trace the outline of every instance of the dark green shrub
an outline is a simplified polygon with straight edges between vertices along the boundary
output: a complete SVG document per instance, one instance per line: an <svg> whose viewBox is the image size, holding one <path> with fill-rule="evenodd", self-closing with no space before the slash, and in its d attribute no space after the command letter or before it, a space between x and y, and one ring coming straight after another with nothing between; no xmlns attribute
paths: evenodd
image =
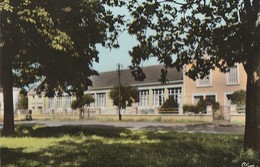
<svg viewBox="0 0 260 167"><path fill-rule="evenodd" d="M197 105L199 112L206 113L206 106L208 105L212 105L213 112L214 111L215 111L219 109L220 107L220 106L219 102L214 101L216 100L210 99L203 99L205 100L200 100L197 104Z"/></svg>
<svg viewBox="0 0 260 167"><path fill-rule="evenodd" d="M160 107L164 109L167 108L178 108L178 104L174 98L175 97L171 96L163 103L164 104Z"/></svg>
<svg viewBox="0 0 260 167"><path fill-rule="evenodd" d="M184 113L188 112L192 112L197 114L198 112L199 114L199 110L198 106L194 105L190 105L186 104L187 105L183 105L183 109Z"/></svg>
<svg viewBox="0 0 260 167"><path fill-rule="evenodd" d="M233 104L237 104L239 106L245 106L246 98L246 91L244 90L237 90L239 91L235 91L231 96L232 105Z"/></svg>

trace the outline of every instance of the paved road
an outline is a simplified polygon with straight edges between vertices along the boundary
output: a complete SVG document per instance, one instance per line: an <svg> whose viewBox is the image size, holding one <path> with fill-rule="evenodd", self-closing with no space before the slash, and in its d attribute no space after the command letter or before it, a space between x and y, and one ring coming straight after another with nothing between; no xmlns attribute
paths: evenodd
<svg viewBox="0 0 260 167"><path fill-rule="evenodd" d="M66 126L64 125L71 126L81 126L79 125L86 126L106 126L119 127L128 128L132 130L159 130L176 131L192 133L196 132L205 133L213 133L234 134L244 134L244 126L238 125L234 125L227 123L220 122L216 123L208 124L195 124L175 123L171 123L149 122L102 122L91 120L85 120L83 121L30 121L16 122L16 124L43 124L47 126Z"/></svg>

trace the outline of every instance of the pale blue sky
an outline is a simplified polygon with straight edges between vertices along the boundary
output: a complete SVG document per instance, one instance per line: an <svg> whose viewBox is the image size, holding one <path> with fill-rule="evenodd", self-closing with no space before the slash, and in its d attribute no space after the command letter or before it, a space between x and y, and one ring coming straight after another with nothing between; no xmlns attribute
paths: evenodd
<svg viewBox="0 0 260 167"><path fill-rule="evenodd" d="M120 48L111 50L100 47L98 47L99 55L99 63L94 63L93 68L99 72L110 71L116 70L116 64L118 63L122 64L123 68L124 69L128 68L129 65L131 65L131 58L128 52L130 51L133 46L137 43L133 37L129 35L125 32L120 35L119 40ZM152 58L147 61L142 63L144 67L145 66L158 64L158 63L156 58Z"/></svg>
<svg viewBox="0 0 260 167"><path fill-rule="evenodd" d="M123 69L129 68L127 67L132 64L131 63L131 58L128 53L137 42L133 36L128 35L128 34L129 33L125 32L119 36L119 42L120 48L111 50L100 47L98 47L99 55L99 63L95 63L93 64L93 68L99 72L110 71L116 70L116 64L119 63L123 65ZM128 13L127 12L128 10L122 7L121 8L117 7L112 7L114 8L108 8L116 14L126 15L126 17L130 17ZM159 64L156 58L152 58L147 61L142 63L144 67L145 66Z"/></svg>

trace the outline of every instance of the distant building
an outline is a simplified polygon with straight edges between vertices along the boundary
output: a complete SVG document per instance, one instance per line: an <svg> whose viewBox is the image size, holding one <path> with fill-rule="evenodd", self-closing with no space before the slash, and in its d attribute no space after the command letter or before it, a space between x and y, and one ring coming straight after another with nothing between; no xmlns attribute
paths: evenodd
<svg viewBox="0 0 260 167"><path fill-rule="evenodd" d="M231 101L231 94L236 91L239 90L246 90L246 84L247 76L242 64L235 64L234 66L229 68L229 72L225 73L220 72L215 70L216 71L211 70L209 75L205 77L202 79L198 79L195 81L186 76L184 76L183 85L184 83L184 98L183 100L185 104L197 104L199 100L203 99L208 98L212 99L220 103L221 109L224 111L222 111L227 117L230 111ZM190 66L186 66L184 70L188 69L189 67Z"/></svg>
<svg viewBox="0 0 260 167"><path fill-rule="evenodd" d="M20 89L16 88L13 88L13 104L15 112L16 110L16 105L18 101L19 97ZM0 115L3 115L4 111L4 106L3 91L1 87L0 90Z"/></svg>
<svg viewBox="0 0 260 167"><path fill-rule="evenodd" d="M155 110L163 104L165 100L169 98L169 96L173 96L178 103L181 108L182 103L182 99L183 93L182 95L183 83L183 73L181 70L180 72L175 69L168 69L168 73L167 77L168 81L163 85L159 80L161 76L161 69L164 67L161 65L156 65L154 66L144 67L143 70L147 78L143 81L135 81L131 74L131 70L127 69L125 70L121 70L120 75L122 85L126 84L135 87L139 90L139 103L132 106L134 107L127 108L126 112L131 113L135 113L136 110L143 112ZM118 71L111 71L109 72L104 72L99 74L99 76L95 76L91 77L92 83L93 81L93 86L88 88L90 89L86 92L91 95L95 98L95 103L91 105L100 109L102 113L111 113L115 111L117 107L113 106L112 99L109 98L109 93L111 88L118 85Z"/></svg>
<svg viewBox="0 0 260 167"><path fill-rule="evenodd" d="M124 69L120 71L121 84L126 84L135 87L139 90L139 103L129 107L123 112L127 114L144 113L156 113L157 109L172 95L177 102L179 107L179 113L182 113L182 106L185 104L196 104L201 99L210 98L220 103L224 112L229 112L231 103L230 98L231 94L235 91L243 89L246 90L246 74L242 65L237 63L234 67L230 67L230 72L225 74L218 71L211 71L209 75L203 79L198 79L194 81L183 74L189 66L185 67L184 71L178 71L175 69L168 69L167 81L164 85L160 81L162 65L143 67L143 70L146 76L145 80L141 82L139 81L135 81L129 69ZM85 93L94 97L95 102L90 105L91 108L103 114L115 114L117 111L117 107L113 105L112 99L110 99L109 94L111 88L118 85L118 71L101 72L98 76L93 76L89 78L93 81L93 85ZM71 97L65 94L61 97L55 97L51 98L45 97L44 91L40 94L36 94L35 89L28 92L28 108L34 112L39 111L40 113L61 112L71 112L71 102L76 97Z"/></svg>
<svg viewBox="0 0 260 167"><path fill-rule="evenodd" d="M140 99L138 104L134 104L134 107L127 108L127 112L136 112L136 110L143 111L153 110L161 106L166 99L170 96L174 96L174 97L180 106L182 105L182 97L183 75L182 71L179 72L175 69L168 69L168 82L162 85L159 80L161 75L161 71L162 65L153 66L145 67L143 69L146 75L146 79L143 82L135 81L131 74L131 70L127 69L121 70L121 83L129 85L136 87L139 91L139 95ZM90 78L93 82L93 86L88 88L90 89L84 93L94 96L95 101L90 107L99 111L104 114L107 113L115 113L117 109L113 106L112 99L109 98L109 93L111 88L118 85L118 71L101 72L98 76L93 76ZM71 97L67 95L60 97L55 97L51 98L45 97L44 91L40 94L36 94L36 90L30 90L28 94L28 108L35 112L48 113L52 111L59 112L68 112L72 111L70 106L72 101L76 97Z"/></svg>

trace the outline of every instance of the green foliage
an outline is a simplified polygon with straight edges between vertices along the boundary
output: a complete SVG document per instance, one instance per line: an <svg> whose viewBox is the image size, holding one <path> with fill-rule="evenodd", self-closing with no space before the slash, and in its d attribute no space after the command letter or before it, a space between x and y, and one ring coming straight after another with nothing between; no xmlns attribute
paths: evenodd
<svg viewBox="0 0 260 167"><path fill-rule="evenodd" d="M87 106L94 102L95 100L93 97L87 94L86 94L81 97L77 98L77 99L72 101L71 108L73 109L84 108L84 106Z"/></svg>
<svg viewBox="0 0 260 167"><path fill-rule="evenodd" d="M184 105L183 106L183 111L186 112L192 112L196 113L196 114L200 112L198 106L196 105L190 105L186 104Z"/></svg>
<svg viewBox="0 0 260 167"><path fill-rule="evenodd" d="M214 101L216 100L205 98L207 99L200 100L197 104L199 111L206 112L205 109L206 111L206 106L208 105L212 105L212 109L214 110L218 110L220 107L220 106L219 102Z"/></svg>
<svg viewBox="0 0 260 167"><path fill-rule="evenodd" d="M13 1L5 0L0 3L1 17L1 40L4 44L1 50L1 55L9 56L8 61L12 61L13 77L13 85L17 87L23 87L38 81L44 81L43 84L48 84L49 89L61 88L65 91L77 94L82 94L91 84L89 77L98 73L92 67L94 61L98 62L98 52L96 48L97 45L102 45L103 47L116 48L119 46L117 40L118 32L121 32L120 27L123 23L122 16L118 15L114 15L104 7L109 3L106 1L101 2L97 1L92 1L80 0L76 2L69 0L49 0L45 1L35 0L29 0ZM111 5L123 5L120 3L111 3Z"/></svg>
<svg viewBox="0 0 260 167"><path fill-rule="evenodd" d="M115 87L111 89L109 95L110 97L113 101L113 105L118 106L119 106L119 98L120 100L120 104L121 108L125 109L128 106L132 106L132 103L138 102L139 100L139 93L137 89L137 88L127 85L125 86L121 85L120 88L120 99L119 96L119 87L115 86Z"/></svg>
<svg viewBox="0 0 260 167"><path fill-rule="evenodd" d="M163 104L159 110L164 111L169 111L176 110L177 107L178 109L178 103L176 101L173 96L170 96Z"/></svg>
<svg viewBox="0 0 260 167"><path fill-rule="evenodd" d="M4 93L5 99L10 99L5 101L4 118L3 135L11 135L14 131L13 103L11 95L12 93L12 87L26 87L33 83L40 81L43 85L47 84L50 93L56 89L62 90L71 94L81 97L83 93L92 83L88 77L99 74L92 67L94 62L98 62L98 57L97 44L111 49L120 47L117 41L118 34L121 31L120 26L124 23L121 15L114 15L111 11L107 10L108 5L119 6L124 3L105 1L79 0L75 1L69 0L5 0L0 2L1 20L0 28L1 32L0 41L1 45L0 64L0 78L6 78L0 80Z"/></svg>
<svg viewBox="0 0 260 167"><path fill-rule="evenodd" d="M138 41L137 45L133 47L130 53L132 60L132 67L136 67L140 65L142 61L148 60L151 57L157 57L159 62L163 63L168 67L175 67L181 70L185 64L193 64L192 68L186 70L187 75L194 79L200 76L206 76L211 69L219 68L221 71L226 72L228 67L232 66L236 63L245 62L245 64L254 63L250 61L244 61L253 58L256 62L260 46L260 36L258 15L260 9L258 0L251 2L229 0L225 1L210 1L200 0L192 1L188 0L180 1L142 1L130 0L127 5L132 17L128 20L128 33L136 37ZM256 67L246 65L246 70L253 67L256 71Z"/></svg>
<svg viewBox="0 0 260 167"><path fill-rule="evenodd" d="M239 106L245 106L246 98L246 91L244 90L237 90L239 91L235 91L231 96L231 100L232 104L237 104Z"/></svg>
<svg viewBox="0 0 260 167"><path fill-rule="evenodd" d="M19 94L18 103L17 101L16 108L19 109L28 109L28 97L27 96L23 94Z"/></svg>
<svg viewBox="0 0 260 167"><path fill-rule="evenodd" d="M197 114L201 112L202 113L206 113L206 106L208 105L212 105L212 109L214 110L218 110L220 107L220 106L219 102L215 102L215 100L211 99L203 99L205 100L201 100L196 104L198 105L183 105L183 108L184 112L193 112Z"/></svg>
<svg viewBox="0 0 260 167"><path fill-rule="evenodd" d="M75 167L84 166L93 166L97 167L110 166L118 167L125 166L133 167L144 166L186 166L215 167L222 166L224 167L241 166L242 162L249 162L256 165L260 163L259 155L252 151L243 151L242 144L244 138L240 135L220 134L180 133L169 131L138 130L132 131L128 129L102 126L66 126L56 127L34 126L17 127L17 136L14 138L1 137L1 165L17 167L22 166L57 166L64 167L71 166Z"/></svg>

